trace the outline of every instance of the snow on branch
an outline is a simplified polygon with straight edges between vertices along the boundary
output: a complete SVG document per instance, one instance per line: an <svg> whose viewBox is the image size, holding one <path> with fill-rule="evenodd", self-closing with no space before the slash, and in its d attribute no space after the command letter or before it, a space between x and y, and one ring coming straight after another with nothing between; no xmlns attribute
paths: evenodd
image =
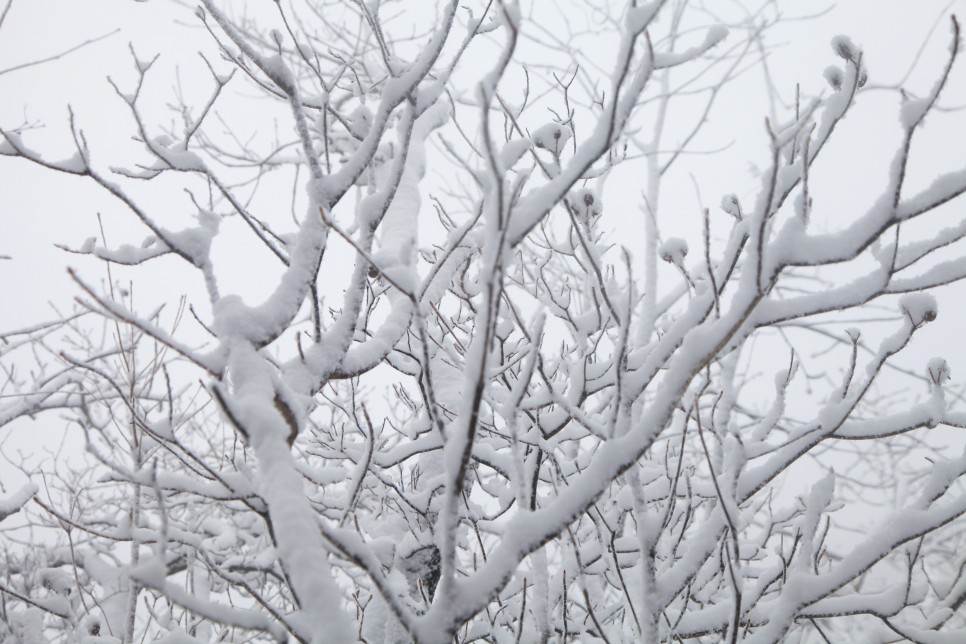
<svg viewBox="0 0 966 644"><path fill-rule="evenodd" d="M774 3L752 0L707 11L688 3L632 2L575 20L580 3L416 3L309 1L241 4L204 0L194 15L210 45L196 63L204 84L171 92L174 123L154 109L166 52L144 58L130 48L135 80L107 85L135 144L130 154L82 130L82 111L69 110L64 139L72 155L51 154L29 123L0 129L3 168L29 165L69 187L85 182L142 231L118 236L99 218L99 237L52 241L64 252L75 300L54 303L54 319L0 334L0 519L12 536L0 566L0 639L207 641L248 639L303 642L606 641L853 641L862 638L958 641L966 637L966 459L961 368L950 338L924 358L916 354L956 316L955 296L937 286L963 286L966 171L916 153L929 127L962 128L962 113L942 107L959 77L960 27L925 93L897 92L900 120L891 119L897 145L878 185L847 184L855 201L840 200L839 168L867 160L868 151L830 143L860 122L850 116L882 69L845 35L824 44L813 79L830 85L816 96L773 72ZM717 155L715 139L747 112L771 114L755 122L760 169L751 180ZM29 453L6 445L35 428L59 447ZM770 97L744 90L757 65L768 80ZM79 219L100 211L84 198L70 214ZM31 482L11 488L4 467ZM685 193L676 178L685 169L694 179ZM722 178L725 195L706 194Z"/></svg>

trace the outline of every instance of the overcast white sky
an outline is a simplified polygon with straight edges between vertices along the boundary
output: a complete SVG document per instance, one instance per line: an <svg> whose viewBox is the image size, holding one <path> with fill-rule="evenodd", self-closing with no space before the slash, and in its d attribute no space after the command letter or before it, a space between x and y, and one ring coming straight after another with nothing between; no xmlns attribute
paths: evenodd
<svg viewBox="0 0 966 644"><path fill-rule="evenodd" d="M142 105L156 106L160 123L175 117L165 110L178 73L186 95L201 104L208 92L207 74L196 52L213 52L209 39L190 10L191 2L112 0L79 3L73 0L15 0L0 35L0 70L55 53L90 38L117 31L112 36L56 62L0 75L0 127L12 128L26 121L40 126L27 134L28 143L55 156L71 154L66 122L67 104L72 105L97 157L113 161L128 156L136 149L126 143L132 131L131 119L105 79L109 76L128 86L135 77L126 44L131 43L142 58L162 54ZM46 312L46 299L71 292L64 273L65 256L51 247L54 242L76 245L97 232L95 214L101 210L109 224L108 233L115 240L137 242L144 237L136 226L95 188L73 178L55 177L16 160L0 159L0 191L2 195L0 253L14 257L0 266L0 301L17 304L4 312L3 327L34 321ZM771 69L787 98L797 82L807 96L823 90L822 69L835 62L829 43L832 36L844 32L863 48L873 84L893 84L904 76L926 34L941 14L957 11L966 17L966 0L846 0L818 19L788 23L769 36L770 41L780 45L768 59ZM866 94L833 144L840 148L817 172L816 181L828 181L828 192L834 192L835 214L821 207L832 200L816 191L817 221L867 207L871 192L884 177L883 169L899 136L895 93ZM752 189L748 168L765 162L763 117L769 113L760 75L748 78L726 109L718 111L703 147L731 146L723 155L690 161L687 169L700 179L704 199L712 206L726 193ZM962 151L950 143L966 135L961 112L928 128L919 139L911 182L922 184L938 171L961 163ZM936 76L947 49L949 28L943 19L907 84L913 90L925 90ZM778 5L788 16L819 12L834 3L797 0L779 0ZM947 95L947 105L966 103L966 66L960 64ZM693 211L694 199L688 176L681 176L682 190L669 196ZM395 4L414 12L425 11L430 2L408 0ZM536 8L548 0L533 0L522 4Z"/></svg>
<svg viewBox="0 0 966 644"><path fill-rule="evenodd" d="M66 118L68 104L72 105L98 159L131 159L131 119L105 79L110 76L127 85L134 80L134 69L126 46L130 41L142 59L161 53L153 85L148 86L145 105L155 104L162 120L178 70L185 94L200 104L208 94L207 73L196 52L214 50L189 6L161 0L140 3L129 0L15 0L0 34L0 70L60 52L87 39L114 32L111 36L65 58L36 67L0 74L0 127L11 128L27 122L38 126L24 136L31 146L57 157L71 155ZM138 243L147 234L99 190L76 178L55 176L17 160L0 158L0 254L13 257L0 263L0 331L50 318L49 302L67 309L76 290L66 277L66 265L80 266L93 279L104 272L96 263L55 249L54 242L75 246L98 232L96 214L103 213L109 241ZM864 49L871 84L894 84L904 77L931 27L941 15L956 11L966 20L966 0L845 0L819 18L786 24L769 37L778 46L768 61L787 98L798 82L806 95L821 92L823 69L836 62L829 43L833 35L845 33ZM885 167L899 138L898 96L886 91L865 93L815 173L816 225L835 228L835 220L865 211L885 178ZM705 201L713 207L725 192L748 193L754 184L749 170L754 163L765 164L763 118L769 113L761 75L749 79L718 114L704 147L731 146L720 155L693 160L688 167L700 180ZM914 150L910 187L922 186L941 170L962 166L966 157L966 110L932 117ZM957 292L940 292L940 319L917 337L910 368L920 369L931 355L947 355L956 381L966 374L966 351L950 348L960 344L966 306ZM914 93L927 90L940 70L949 42L948 18L943 18L906 84ZM698 210L687 173L675 179L665 201L665 211L681 210L665 222L672 234L688 234L696 220L687 219ZM138 288L178 291L177 277L160 262ZM943 103L947 106L966 105L966 63L960 61ZM778 4L789 16L818 12L833 4L808 0L779 0ZM227 293L244 287L251 278L239 267L237 275L224 275ZM428 2L405 0L398 5L425 12ZM178 188L172 198L172 211L185 202ZM633 221L610 223L629 227L628 239L633 239ZM552 0L533 0L522 4L535 6ZM170 215L182 222L187 211Z"/></svg>

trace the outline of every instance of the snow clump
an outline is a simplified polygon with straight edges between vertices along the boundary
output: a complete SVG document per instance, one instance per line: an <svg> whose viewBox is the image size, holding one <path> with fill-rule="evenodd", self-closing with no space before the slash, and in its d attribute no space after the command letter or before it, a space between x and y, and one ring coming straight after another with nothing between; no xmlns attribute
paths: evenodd
<svg viewBox="0 0 966 644"><path fill-rule="evenodd" d="M742 218L741 206L736 194L727 194L722 197L720 206L723 211L740 221Z"/></svg>
<svg viewBox="0 0 966 644"><path fill-rule="evenodd" d="M842 58L851 62L855 62L861 54L861 50L853 43L851 39L843 35L839 35L832 38L832 46L835 53Z"/></svg>
<svg viewBox="0 0 966 644"><path fill-rule="evenodd" d="M681 266L688 252L688 246L685 240L678 238L669 238L659 247L658 252L662 260L666 262Z"/></svg>
<svg viewBox="0 0 966 644"><path fill-rule="evenodd" d="M501 167L508 169L512 167L530 147L531 144L530 140L523 138L519 138L508 141L502 148L499 157Z"/></svg>
<svg viewBox="0 0 966 644"><path fill-rule="evenodd" d="M832 88L837 91L841 89L843 82L843 73L841 69L835 66L829 66L824 70L823 75Z"/></svg>
<svg viewBox="0 0 966 644"><path fill-rule="evenodd" d="M573 192L571 196L571 200L577 213L582 216L585 221L591 220L599 216L602 212L602 201L593 189L583 188Z"/></svg>
<svg viewBox="0 0 966 644"><path fill-rule="evenodd" d="M899 301L900 310L908 316L914 326L918 326L924 323L932 321L936 319L938 312L938 308L936 300L932 294L926 293L910 293L901 297Z"/></svg>
<svg viewBox="0 0 966 644"><path fill-rule="evenodd" d="M939 357L935 357L930 360L927 367L928 375L931 381L937 385L941 385L950 379L951 375L951 371L945 359Z"/></svg>
<svg viewBox="0 0 966 644"><path fill-rule="evenodd" d="M556 122L552 122L538 128L531 136L532 143L539 148L545 149L556 155L560 154L572 135L570 128Z"/></svg>

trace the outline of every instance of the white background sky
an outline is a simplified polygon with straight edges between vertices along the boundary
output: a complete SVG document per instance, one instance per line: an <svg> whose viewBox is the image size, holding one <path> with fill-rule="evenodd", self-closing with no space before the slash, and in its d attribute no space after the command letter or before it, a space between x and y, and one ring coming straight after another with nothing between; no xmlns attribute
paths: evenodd
<svg viewBox="0 0 966 644"><path fill-rule="evenodd" d="M139 3L128 0L16 0L0 33L0 70L59 52L82 41L117 30L112 36L58 61L0 75L0 128L16 127L25 121L40 126L24 135L28 144L57 158L71 155L66 118L69 103L90 140L95 160L129 160L137 148L128 141L134 128L126 109L105 79L110 76L128 88L136 77L126 43L132 43L141 58L162 54L143 104L158 106L149 113L165 123L175 116L163 110L179 73L188 103L201 104L210 92L207 72L197 54L200 49L217 59L207 34L199 27L190 5L161 0ZM0 254L13 257L0 263L0 331L51 318L50 302L66 310L77 291L67 278L65 266L76 266L92 279L102 279L103 271L96 262L56 250L54 242L76 247L98 232L96 214L103 213L109 241L139 243L147 233L97 188L80 179L52 175L18 160L0 158ZM904 77L931 27L942 13L957 12L966 22L966 0L845 0L817 19L786 24L768 37L777 46L768 62L787 99L798 81L806 95L822 92L824 68L837 62L829 45L832 36L843 32L864 49L871 84L894 84ZM898 99L893 91L864 93L815 171L816 225L832 229L865 211L885 179L885 168L899 139ZM768 111L761 74L753 74L735 87L699 147L708 149L731 144L721 155L688 160L688 167L699 180L705 202L714 209L722 194L734 191L749 198L755 185L749 168L767 163L763 123ZM914 149L909 191L922 187L938 172L966 164L966 110L932 116ZM940 291L940 319L922 331L905 358L909 367L920 371L932 355L947 356L957 382L966 374L966 349L962 340L966 310L961 291ZM692 235L699 212L687 173L673 179L663 205L670 234ZM949 44L948 19L942 20L906 84L913 92L924 93L939 73ZM139 274L140 289L176 293L193 288L179 284L173 261L163 260ZM221 275L224 293L258 285L244 269L244 252L225 247L217 251L236 260L237 273ZM960 60L942 105L966 105L966 61ZM170 207L170 227L177 228L192 211L178 188L160 210ZM821 11L833 3L798 0L779 0L778 6L790 16ZM630 211L625 219L608 219L633 249L637 211ZM927 225L943 225L939 219L964 216L962 202L939 212ZM395 5L426 12L428 2L406 0ZM552 0L533 0L522 4L539 9ZM642 186L618 186L634 198ZM290 195L282 192L280 207L288 211ZM36 445L37 433L24 441ZM605 204L619 202L605 194ZM480 60L482 70L491 62Z"/></svg>
<svg viewBox="0 0 966 644"><path fill-rule="evenodd" d="M27 133L27 143L54 156L71 154L66 124L67 104L72 105L98 159L129 160L134 147L125 145L133 127L129 116L105 79L109 76L128 88L135 77L126 43L132 43L141 58L162 54L142 105L155 108L159 123L171 122L175 115L164 110L178 73L189 103L202 103L210 87L198 51L214 56L211 44L189 7L169 1L100 0L94 3L65 0L16 0L0 35L0 70L55 53L84 40L117 30L113 36L60 60L0 76L0 127L11 128L27 121L42 127ZM108 233L116 240L138 242L143 237L127 216L85 181L54 176L16 160L0 159L0 188L2 192L0 252L15 259L0 266L0 294L4 303L18 302L4 313L4 327L34 321L46 311L46 300L55 294L71 292L63 270L65 256L51 247L53 242L76 245L97 232L95 213L101 210L109 223ZM929 29L946 8L966 16L966 0L845 0L818 19L788 23L768 36L778 47L768 61L787 99L798 82L807 96L823 91L822 69L836 62L828 42L834 34L845 33L863 48L873 84L893 84L904 76ZM865 94L832 145L838 146L817 169L816 180L827 179L839 218L866 207L874 190L884 179L883 169L898 139L898 102L894 93ZM726 108L716 112L708 134L697 147L707 149L732 144L723 155L688 161L688 168L700 180L704 200L713 207L725 192L749 193L754 187L747 169L766 162L763 121L768 112L760 74L752 74L731 95ZM966 120L961 113L931 125L920 137L913 163L912 186L921 185L938 171L962 163L962 150L953 142L966 139ZM914 91L927 89L939 70L948 44L948 23L942 21L907 84ZM777 5L788 15L815 13L833 5L829 2L780 0ZM947 95L946 105L966 103L966 65L961 62ZM689 179L685 187L670 196L670 204L697 211ZM821 205L831 202L828 195L816 192L817 218L833 215ZM403 0L408 11L424 12L429 4L418 0ZM523 4L539 10L551 0L532 0Z"/></svg>
<svg viewBox="0 0 966 644"><path fill-rule="evenodd" d="M41 127L26 134L28 144L55 157L72 153L66 122L67 104L73 107L98 159L129 160L136 147L124 145L134 128L129 115L105 79L109 76L129 88L135 76L127 45L131 42L142 59L162 54L142 102L161 123L171 122L176 116L164 110L178 73L189 103L202 103L209 90L208 76L196 52L204 51L216 60L210 41L191 12L191 2L112 0L78 2L71 0L16 0L0 35L0 70L58 52L81 41L117 30L114 35L66 58L37 67L0 75L0 127L11 128L27 121ZM0 266L0 294L4 303L18 302L4 315L4 327L34 321L45 312L47 299L58 293L71 293L64 272L65 256L51 247L54 242L75 246L97 232L95 213L101 211L107 218L111 238L138 243L143 236L126 215L85 181L56 176L16 160L0 159L1 223L0 252L15 259ZM802 85L804 95L814 95L824 88L823 69L837 62L828 43L833 35L844 32L863 48L873 84L893 84L905 75L928 31L945 9L966 16L966 0L845 0L818 19L788 23L769 35L769 41L780 45L769 58L770 70L788 99L796 82ZM833 200L816 191L817 216L849 217L849 212L864 211L875 188L884 181L884 168L898 140L898 101L893 93L865 94L832 144L837 146L817 170L816 181L825 179L834 195L835 215L821 207ZM707 149L732 144L723 155L688 161L688 168L700 180L704 200L713 207L725 192L751 193L748 168L767 162L762 122L768 111L761 74L751 74L732 94L726 108L715 112L709 133L697 147ZM931 125L919 138L911 178L913 189L944 168L949 169L962 162L962 147L953 143L966 140L966 119L961 112ZM907 84L914 91L927 89L940 69L948 41L948 22L942 21ZM777 5L790 16L822 11L834 3L797 0L780 0ZM961 62L947 95L946 105L966 104L966 64ZM689 179L686 188L670 195L670 204L697 211ZM430 4L417 0L394 3L420 13ZM551 0L524 2L538 10Z"/></svg>

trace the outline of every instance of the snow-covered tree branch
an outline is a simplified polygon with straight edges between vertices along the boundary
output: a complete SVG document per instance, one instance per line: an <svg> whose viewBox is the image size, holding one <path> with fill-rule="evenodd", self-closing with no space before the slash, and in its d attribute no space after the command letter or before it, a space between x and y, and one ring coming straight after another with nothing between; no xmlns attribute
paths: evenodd
<svg viewBox="0 0 966 644"><path fill-rule="evenodd" d="M945 99L963 75L960 24L952 15L924 47L946 50L927 87L885 87L859 44L841 35L827 49L826 87L808 97L793 79L770 79L768 33L784 19L772 1L712 10L685 0L593 3L600 54L582 49L584 4L449 0L435 9L385 1L298 0L250 5L203 0L179 18L207 34L209 47L195 63L206 83L170 92L167 117L152 100L164 86L163 57L130 45L131 74L108 79L137 152L116 151L87 133L81 113L65 108L66 157L46 150L28 124L0 124L0 168L29 166L95 191L103 207L78 203L74 217L91 217L90 237L56 241L73 284L73 309L25 328L2 329L0 422L4 432L62 431L65 450L44 462L0 448L7 469L28 482L0 488L0 637L5 641L265 640L310 642L719 641L895 641L947 642L966 637L966 450L935 433L966 428L960 386L945 355L901 362L947 303L936 288L964 282L966 167L944 167L921 183L917 142L937 114L965 122ZM885 90L898 101L897 140L887 172L857 212L821 178L863 98ZM729 122L720 107L744 76L765 71L770 94L738 96L743 109L765 114L756 183L711 196L693 158L713 155L702 137ZM147 235L117 243L99 218L101 209L122 213ZM891 387L916 392L895 402L884 393ZM687 177L687 197L671 182Z"/></svg>

